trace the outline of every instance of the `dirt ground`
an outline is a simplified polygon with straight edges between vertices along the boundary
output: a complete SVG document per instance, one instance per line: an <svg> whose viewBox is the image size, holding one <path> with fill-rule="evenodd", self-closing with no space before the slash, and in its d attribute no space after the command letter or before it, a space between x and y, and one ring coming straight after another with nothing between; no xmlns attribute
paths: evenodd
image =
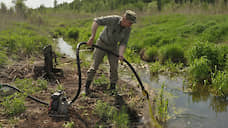
<svg viewBox="0 0 228 128"><path fill-rule="evenodd" d="M103 121L100 117L93 112L96 104L97 100L99 100L110 103L110 104L119 108L124 105L127 107L128 112L130 119L130 127L146 127L144 122L141 121L143 113L143 109L145 100L139 91L132 86L125 82L120 80L118 84L118 95L112 96L106 93L106 89L107 85L98 86L94 85L92 87L92 96L88 97L84 96L81 94L77 100L73 103L69 109L69 118L65 119L49 117L48 112L48 107L26 98L26 110L27 111L13 118L18 121L14 122L10 121L10 117L2 113L3 109L0 105L0 124L5 128L9 128L13 127L20 128L62 128L64 123L69 122L74 122L74 128L85 128L96 127L100 124L104 124L108 127L113 127L113 125ZM64 75L56 77L56 80L49 82L48 89L39 93L32 95L46 102L50 102L51 98L50 97L52 93L56 88L58 83L62 85L65 89L66 94L71 100L75 95L78 88L78 80L77 69L72 60L65 58L60 58L59 60L60 66L57 67L63 70ZM17 78L34 78L34 65L43 65L42 58L36 58L36 60L32 62L29 60L22 60L14 64L7 66L1 68L0 77L0 83L4 83L11 84ZM82 92L84 89L84 85L86 74L87 69L82 68ZM97 75L101 75L102 71L98 71Z"/></svg>

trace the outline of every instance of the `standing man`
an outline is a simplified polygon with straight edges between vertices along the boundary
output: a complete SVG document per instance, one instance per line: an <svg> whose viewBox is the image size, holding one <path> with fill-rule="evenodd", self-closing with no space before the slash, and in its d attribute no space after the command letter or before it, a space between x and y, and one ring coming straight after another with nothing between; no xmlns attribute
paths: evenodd
<svg viewBox="0 0 228 128"><path fill-rule="evenodd" d="M136 13L130 10L127 10L122 17L120 16L114 15L95 18L93 23L92 26L92 34L88 41L87 40L87 45L91 46L93 43L96 33L96 31L99 25L105 26L104 30L103 31L100 35L96 43L97 45L101 47L109 50L115 53L119 54L119 58L113 55L101 50L96 48L94 52L94 59L92 64L90 68L87 72L87 78L85 88L86 86L85 91L86 95L89 95L90 91L89 88L95 75L96 71L97 70L105 55L106 53L108 56L108 58L110 66L110 90L115 90L116 85L118 78L118 60L122 61L124 57L123 56L129 37L131 29L131 25L136 22Z"/></svg>

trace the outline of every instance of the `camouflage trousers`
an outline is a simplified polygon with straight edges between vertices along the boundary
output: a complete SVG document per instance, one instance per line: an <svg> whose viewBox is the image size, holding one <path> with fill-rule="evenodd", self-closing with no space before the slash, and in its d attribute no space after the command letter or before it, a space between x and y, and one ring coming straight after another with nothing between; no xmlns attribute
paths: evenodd
<svg viewBox="0 0 228 128"><path fill-rule="evenodd" d="M107 54L108 59L110 67L110 83L112 83L116 84L116 83L118 79L118 57L115 56L111 54L96 48L95 49L93 56L93 62L90 68L87 72L87 81L92 81L99 66L102 62L105 55ZM106 44L99 39L98 39L96 43L96 45L97 45L103 48L111 51L115 53L118 53L118 49L117 45L115 46L110 45Z"/></svg>

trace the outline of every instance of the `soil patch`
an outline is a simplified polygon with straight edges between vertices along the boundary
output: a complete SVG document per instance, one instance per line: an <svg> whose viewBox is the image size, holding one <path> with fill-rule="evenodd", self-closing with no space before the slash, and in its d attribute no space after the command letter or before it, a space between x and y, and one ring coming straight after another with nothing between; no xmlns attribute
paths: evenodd
<svg viewBox="0 0 228 128"><path fill-rule="evenodd" d="M30 128L58 128L62 127L67 122L74 122L74 127L86 128L99 126L99 124L106 124L107 127L111 127L114 125L107 122L103 122L101 118L97 115L94 112L95 107L98 100L104 101L117 108L121 108L121 106L125 106L128 114L130 118L130 127L143 127L145 124L138 122L142 117L142 110L145 102L141 93L132 86L127 83L123 81L119 81L117 89L118 91L118 95L112 96L107 93L107 84L101 85L92 85L92 92L93 96L87 97L81 94L77 100L72 104L69 110L69 119L59 119L53 118L48 116L48 108L45 106L27 98L26 101L26 111L16 117L13 118L17 120L15 123L9 121L11 117L3 114L4 109L0 105L0 123L3 127L7 127ZM65 58L60 58L59 60L61 65L57 68L63 69L63 76L57 77L55 81L51 81L48 85L48 89L35 94L33 96L49 103L51 95L56 88L59 83L63 86L68 97L71 99L75 96L78 88L78 81L77 70L73 60ZM0 82L3 83L13 84L16 78L24 79L25 78L34 78L34 65L41 65L44 63L40 60L43 58L38 58L32 63L28 60L24 60L15 64L2 68L0 74ZM87 69L82 69L82 91L84 90L84 86L86 75ZM100 76L100 73L96 74Z"/></svg>

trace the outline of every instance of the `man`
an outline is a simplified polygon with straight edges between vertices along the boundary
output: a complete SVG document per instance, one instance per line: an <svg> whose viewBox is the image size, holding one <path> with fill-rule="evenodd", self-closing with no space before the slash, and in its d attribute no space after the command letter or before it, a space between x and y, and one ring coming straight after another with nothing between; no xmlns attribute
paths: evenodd
<svg viewBox="0 0 228 128"><path fill-rule="evenodd" d="M128 10L124 13L123 17L115 15L108 16L95 18L93 23L92 26L92 34L88 41L87 40L87 45L91 46L94 40L98 26L101 25L105 26L104 30L103 31L100 35L98 40L97 40L96 44L101 47L109 50L115 53L119 53L119 58L111 54L107 53L106 52L96 48L94 52L94 58L93 63L90 68L87 72L87 78L85 87L86 87L85 91L86 95L89 95L90 89L89 91L90 84L91 84L97 69L98 69L99 65L102 61L106 53L108 56L108 58L110 66L110 90L115 90L115 88L118 78L118 58L121 62L122 61L124 57L123 56L129 37L131 29L131 25L136 22L136 13L130 10Z"/></svg>

